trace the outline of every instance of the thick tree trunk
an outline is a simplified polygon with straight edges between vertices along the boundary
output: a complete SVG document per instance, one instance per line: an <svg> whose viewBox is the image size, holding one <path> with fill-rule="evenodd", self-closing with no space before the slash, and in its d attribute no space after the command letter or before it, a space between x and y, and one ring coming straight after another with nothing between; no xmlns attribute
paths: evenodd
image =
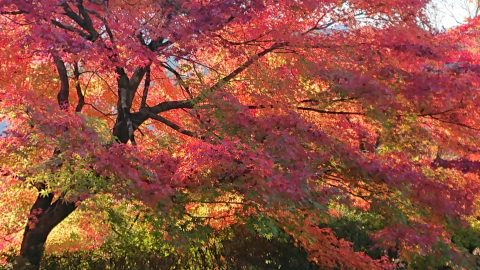
<svg viewBox="0 0 480 270"><path fill-rule="evenodd" d="M15 263L14 269L23 270L34 270L39 269L45 246L48 236L55 226L57 225L75 210L76 206L75 202L68 202L64 200L62 195L52 203L55 194L51 193L42 196L40 191L45 189L45 184L38 184L39 193L36 200L30 210L22 241L20 254ZM68 110L69 104L69 83L67 71L65 64L58 53L53 53L54 62L57 69L60 81L60 88L57 97L58 103L61 109ZM77 91L81 91L80 86L77 81ZM55 150L54 154L59 154L59 150ZM78 70L76 70L77 79L78 81Z"/></svg>
<svg viewBox="0 0 480 270"><path fill-rule="evenodd" d="M39 269L41 259L43 255L44 248L49 232L45 230L40 230L34 229L24 233L23 241L22 241L20 257L17 259L17 263L15 269L30 270Z"/></svg>
<svg viewBox="0 0 480 270"><path fill-rule="evenodd" d="M139 85L147 70L146 66L141 68L137 68L130 79L123 68L116 68L118 89L117 113L117 118L113 130L113 134L120 143L128 143L129 140L133 144L135 144L134 133L138 128L148 117L147 115L139 113L131 113L131 109L134 97Z"/></svg>
<svg viewBox="0 0 480 270"><path fill-rule="evenodd" d="M21 270L35 270L39 269L45 246L46 241L52 229L75 210L76 206L75 202L67 202L61 197L52 203L53 197L53 193L43 196L39 194L30 211L21 246L20 255L17 260L14 269ZM148 68L141 67L136 69L130 79L122 68L117 68L118 80L118 88L119 98L117 106L118 110L118 114L116 122L114 126L113 133L117 138L120 143L135 142L133 134L140 124L149 118L147 115L140 113L131 113L130 111L135 93ZM64 109L68 109L69 86L67 72L64 62L57 54L54 54L54 59L60 79L61 83L57 98L60 108ZM77 93L81 93L81 89L78 83L79 70L75 70L75 74L77 81ZM40 191L46 187L39 187ZM84 98L79 94L79 99Z"/></svg>
<svg viewBox="0 0 480 270"><path fill-rule="evenodd" d="M35 202L30 211L21 246L20 254L15 264L14 269L21 270L35 270L39 269L45 246L46 241L49 234L53 229L57 225L75 210L76 206L74 202L69 202L65 201L61 198L59 198L52 204L53 194L48 194L46 197L39 194Z"/></svg>

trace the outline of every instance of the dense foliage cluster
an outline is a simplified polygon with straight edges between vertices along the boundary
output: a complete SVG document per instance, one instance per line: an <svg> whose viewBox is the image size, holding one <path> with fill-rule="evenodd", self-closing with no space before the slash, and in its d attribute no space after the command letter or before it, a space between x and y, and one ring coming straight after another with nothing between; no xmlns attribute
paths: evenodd
<svg viewBox="0 0 480 270"><path fill-rule="evenodd" d="M3 129L0 139L0 209L0 250L5 254L0 264L18 269L39 269L42 258L45 269L174 269L443 269L472 269L479 267L480 229L478 224L480 103L479 17L446 32L435 31L427 14L428 0L103 0L0 0L0 113Z"/></svg>

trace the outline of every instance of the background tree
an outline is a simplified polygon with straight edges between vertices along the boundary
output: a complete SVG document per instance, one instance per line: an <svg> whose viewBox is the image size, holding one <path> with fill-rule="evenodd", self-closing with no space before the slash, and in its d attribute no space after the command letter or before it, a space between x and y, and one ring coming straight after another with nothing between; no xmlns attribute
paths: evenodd
<svg viewBox="0 0 480 270"><path fill-rule="evenodd" d="M456 25L464 24L466 20L476 18L480 13L480 1L476 0L462 0L458 1L442 0L432 1L430 5L429 14L434 26L441 30L445 30Z"/></svg>

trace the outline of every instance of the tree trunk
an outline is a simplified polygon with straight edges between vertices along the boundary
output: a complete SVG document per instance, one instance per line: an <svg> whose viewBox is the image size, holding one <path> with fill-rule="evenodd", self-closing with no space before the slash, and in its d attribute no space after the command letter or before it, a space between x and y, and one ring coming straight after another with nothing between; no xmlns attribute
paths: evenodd
<svg viewBox="0 0 480 270"><path fill-rule="evenodd" d="M15 263L14 269L21 270L35 270L39 269L45 246L45 243L49 234L53 229L57 225L71 213L75 210L76 206L74 202L69 202L65 201L60 197L52 204L53 194L51 193L46 196L43 196L39 194L35 202L30 211L21 246L20 254Z"/></svg>
<svg viewBox="0 0 480 270"><path fill-rule="evenodd" d="M43 196L39 194L30 211L21 246L20 254L15 263L14 269L19 270L36 270L40 268L40 263L44 252L45 244L49 234L53 229L58 224L77 208L75 202L67 202L60 196L56 201L52 203L54 195L53 193ZM117 68L119 100L117 105L118 113L117 119L113 130L113 134L121 144L130 141L134 144L134 132L144 121L148 119L147 115L140 113L130 113L134 95L147 69L143 67L136 69L130 79L122 68ZM64 62L57 54L54 54L54 59L60 79L61 85L57 97L58 103L61 109L68 110L69 98L69 88L67 72ZM77 80L77 92L81 93L81 89ZM76 79L78 80L78 70L76 70ZM46 187L41 186L37 189L41 190Z"/></svg>
<svg viewBox="0 0 480 270"><path fill-rule="evenodd" d="M52 203L54 196L53 192L42 196L41 191L45 189L45 184L38 184L37 188L39 191L37 198L30 210L22 241L20 254L15 263L14 269L21 270L35 270L39 269L45 246L46 241L50 232L57 225L76 209L76 202L66 202L61 195L56 201ZM55 65L57 69L60 81L60 88L57 97L58 104L62 110L68 110L69 104L69 83L67 71L65 64L57 52L53 52L53 56ZM59 154L59 150L55 149L54 154ZM77 81L77 87L80 88L80 86ZM81 88L76 90L81 92Z"/></svg>

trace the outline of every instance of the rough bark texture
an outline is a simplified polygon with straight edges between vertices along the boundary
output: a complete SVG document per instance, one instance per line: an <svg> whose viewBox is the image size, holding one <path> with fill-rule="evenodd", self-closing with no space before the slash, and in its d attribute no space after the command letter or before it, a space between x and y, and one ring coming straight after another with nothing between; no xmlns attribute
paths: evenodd
<svg viewBox="0 0 480 270"><path fill-rule="evenodd" d="M14 269L30 270L39 269L45 246L45 244L49 234L53 229L57 225L75 210L76 206L74 202L68 202L63 200L63 198L59 198L53 203L51 203L54 195L51 193L46 196L42 196L40 192L30 211L21 246L20 255L17 259Z"/></svg>
<svg viewBox="0 0 480 270"><path fill-rule="evenodd" d="M134 132L147 118L146 116L138 113L131 113L131 109L134 97L139 85L143 78L147 70L146 66L141 68L137 68L130 78L128 76L123 68L116 68L116 72L118 76L117 82L118 86L117 119L113 130L113 134L119 142L126 143L129 141L135 145Z"/></svg>

